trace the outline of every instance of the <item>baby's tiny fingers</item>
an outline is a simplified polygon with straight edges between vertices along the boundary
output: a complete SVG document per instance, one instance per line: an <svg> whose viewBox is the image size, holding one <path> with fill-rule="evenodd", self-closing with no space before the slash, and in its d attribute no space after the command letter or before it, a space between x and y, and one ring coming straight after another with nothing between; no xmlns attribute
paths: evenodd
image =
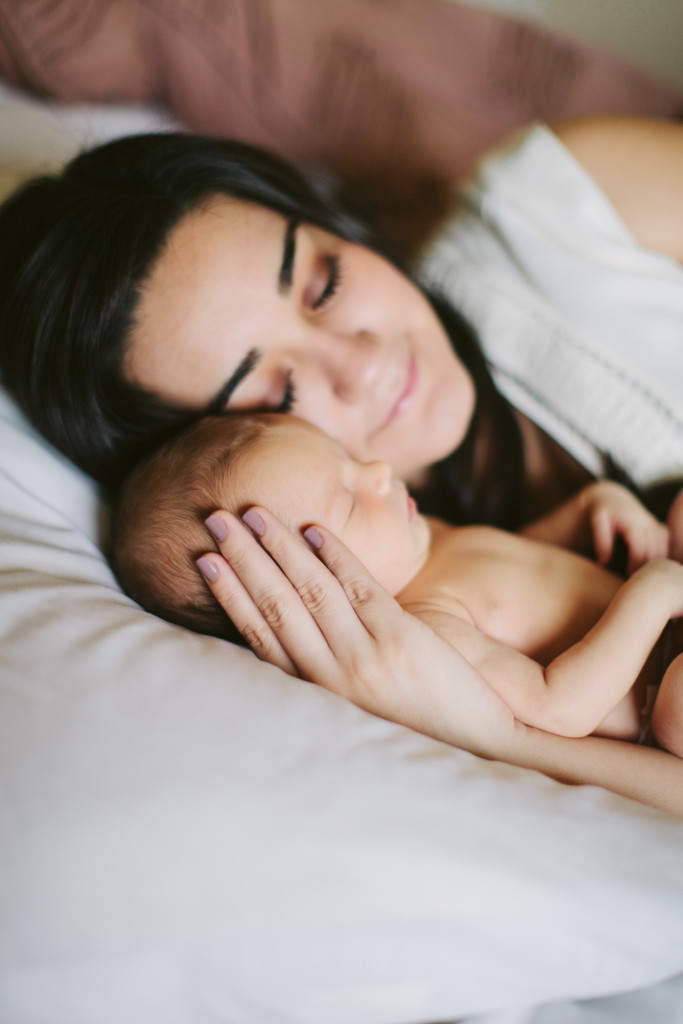
<svg viewBox="0 0 683 1024"><path fill-rule="evenodd" d="M670 540L670 532L667 526L662 523L658 523L657 528L654 534L654 542L650 558L664 558L668 556Z"/></svg>
<svg viewBox="0 0 683 1024"><path fill-rule="evenodd" d="M614 524L608 511L602 507L593 512L592 521L593 544L596 560L601 564L608 564L611 558L614 546Z"/></svg>
<svg viewBox="0 0 683 1024"><path fill-rule="evenodd" d="M627 575L631 575L649 560L648 551L648 542L646 537L641 533L632 532L627 538L628 546L628 552Z"/></svg>
<svg viewBox="0 0 683 1024"><path fill-rule="evenodd" d="M653 520L647 522L640 531L632 530L627 537L629 548L628 575L632 574L639 567L654 559L667 557L669 541L667 528L659 522Z"/></svg>

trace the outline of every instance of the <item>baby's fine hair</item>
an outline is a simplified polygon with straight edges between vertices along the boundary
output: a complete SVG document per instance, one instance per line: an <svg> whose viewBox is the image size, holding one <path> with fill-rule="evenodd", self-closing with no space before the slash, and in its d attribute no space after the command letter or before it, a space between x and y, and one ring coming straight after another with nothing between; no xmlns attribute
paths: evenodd
<svg viewBox="0 0 683 1024"><path fill-rule="evenodd" d="M122 588L145 609L169 621L202 633L242 643L242 638L210 592L199 573L194 561L213 546L204 520L219 507L238 515L244 511L234 485L235 469L268 426L269 416L261 414L231 414L204 418L167 442L132 471L119 490L114 508L110 544L110 560Z"/></svg>

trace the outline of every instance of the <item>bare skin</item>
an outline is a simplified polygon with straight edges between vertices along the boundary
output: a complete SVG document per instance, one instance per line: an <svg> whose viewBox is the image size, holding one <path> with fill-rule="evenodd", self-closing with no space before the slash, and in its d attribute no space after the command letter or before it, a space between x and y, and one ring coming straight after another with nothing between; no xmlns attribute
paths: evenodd
<svg viewBox="0 0 683 1024"><path fill-rule="evenodd" d="M233 567L222 561L215 593L232 618L248 631L260 656L283 667L304 666L303 675L346 695L358 693L358 703L381 714L382 702L370 693L402 678L414 686L417 679L428 694L438 678L462 671L453 651L428 629L398 608L329 532L321 531L324 541L318 560L272 516L264 515L265 529L261 542L276 558L269 558L237 520L230 520L231 530L221 550ZM364 361L363 377L378 381L376 355L396 352L385 329L369 333L360 321L349 336L328 323L345 309L344 277L332 300L319 309L307 308L304 300L315 282L318 302L330 283L320 276L331 256L324 240L307 235L302 253L308 262L294 267L291 314L305 331L292 334L283 350L277 331L281 315L259 339L269 357L258 364L269 372L258 384L277 396L266 407L277 408L283 397L283 384L291 370L298 390L298 412L333 435L359 458L385 458L410 481L417 483L441 445L458 446L466 422L439 421L438 430L430 430L418 411L413 429L403 431L405 413L417 411L415 396L427 402L432 370L420 371L421 392L413 390L404 406L400 387L385 398L388 416L398 407L380 444L370 428L376 392L344 391L343 341L355 339L349 350ZM638 240L679 260L683 235L680 183L683 154L683 126L623 120L612 124L597 120L556 127L558 136L606 192ZM615 752L619 745L592 737L586 764L579 770L577 749L537 734L534 749L510 758L573 781L596 782L681 815L683 802L680 764L661 751ZM248 350L236 354L220 337L211 352L197 351L198 337L176 335L173 352L163 331L154 336L154 316L140 318L146 346L131 376L158 389L155 365L177 366L169 387L198 409L225 383ZM530 499L528 514L533 519L574 493L585 480L581 467L528 420L524 432ZM436 722L424 722L408 695L404 706L400 700L390 716L445 740ZM177 393L187 378L181 362L189 358L208 376L194 396ZM453 364L448 371L467 395L466 376ZM273 268L270 290L277 296L278 253L269 260ZM649 215L654 194L666 215ZM348 281L364 281L364 271L356 276L352 266ZM434 362L434 387L444 378ZM421 313L417 299L412 323L419 324ZM442 340L433 335L435 350L441 351ZM288 623L297 623L297 637L291 635ZM330 409L337 417L336 424L326 421ZM635 766L622 774L625 758ZM620 160L609 159L618 144ZM477 749L486 750L486 739L480 738ZM257 609L267 607L266 620ZM609 130L609 146L602 136ZM443 409L454 407L444 399Z"/></svg>
<svg viewBox="0 0 683 1024"><path fill-rule="evenodd" d="M244 514L251 538L237 518L221 510L208 520L224 558L213 553L201 559L211 590L257 653L289 672L319 683L370 711L484 756L538 768L565 781L600 784L682 815L683 803L671 798L670 782L679 776L668 754L618 742L637 738L645 686L662 676L658 638L668 620L683 613L683 566L661 558L667 544L666 532L627 491L615 484L597 483L550 518L530 526L526 538L478 527L455 528L420 517L405 490L383 463L358 464L329 439L298 419L275 418L273 427L239 462L229 492L237 508L258 494L321 553L326 545L355 572L342 588L320 586L325 572L299 539L291 555L284 525L261 506ZM580 548L594 536L600 557L607 558L616 532L628 540L635 573L627 583L582 556L546 543L553 531L563 540ZM596 744L577 739L579 752L565 745L566 739L591 732L618 738ZM677 709L674 665L666 700ZM354 624L361 626L358 645L345 643ZM243 614L245 589L254 595L250 613ZM415 663L409 652L417 642L426 645ZM313 511L316 527L306 530L308 510ZM676 750L683 752L681 737L670 732ZM328 528L351 544L353 555ZM372 566L376 581L355 556ZM449 668L443 640L454 656ZM390 673L377 669L388 658ZM280 576L276 561L292 582Z"/></svg>
<svg viewBox="0 0 683 1024"><path fill-rule="evenodd" d="M360 460L383 459L410 485L419 486L428 467L459 446L473 412L473 385L425 298L410 282L376 255L303 223L290 235L284 219L266 210L222 198L185 217L174 230L143 291L125 369L131 380L189 408L205 409L244 365L250 365L225 400L225 408L291 411L318 426ZM601 186L638 240L674 258L681 258L683 214L679 183L683 157L683 126L662 122L596 119L555 126L557 135ZM586 471L531 421L518 415L523 437L529 520L541 516L587 483ZM288 244L291 265L283 280Z"/></svg>
<svg viewBox="0 0 683 1024"><path fill-rule="evenodd" d="M292 529L302 530L310 516L333 530L399 604L431 627L452 645L521 722L572 737L592 733L630 740L638 738L647 685L660 682L662 658L656 642L670 618L677 617L683 596L683 566L664 560L668 544L667 530L624 488L612 482L596 482L521 536L484 526L455 527L420 515L413 499L385 462L361 463L349 457L342 447L307 423L294 417L274 416L258 440L230 461L230 482L223 499L234 511L257 500L281 516ZM589 549L594 540L599 560L608 561L617 533L627 541L633 577L627 582L578 552ZM234 431L230 419L214 419L212 444ZM470 697L463 691L460 704L466 708Z"/></svg>
<svg viewBox="0 0 683 1024"><path fill-rule="evenodd" d="M597 785L683 819L683 760L665 751L593 736L577 739L557 736L516 722L504 703L487 688L482 688L478 673L457 656L452 647L424 623L401 608L336 537L319 524L313 524L309 549L264 507L255 507L248 512L257 515L262 526L258 541L236 516L220 512L228 533L219 546L222 557L210 555L218 573L210 588L224 608L235 608L236 622L266 659L296 672L374 713L483 756L543 772L565 783ZM454 679L481 701L484 714L468 716L469 729L462 729ZM245 592L249 593L252 612L246 612ZM478 729L476 723L486 721L486 729Z"/></svg>
<svg viewBox="0 0 683 1024"><path fill-rule="evenodd" d="M582 118L553 126L555 133L607 196L633 235L643 246L665 254L680 262L683 258L683 196L680 185L683 162L683 126L676 122L627 118Z"/></svg>

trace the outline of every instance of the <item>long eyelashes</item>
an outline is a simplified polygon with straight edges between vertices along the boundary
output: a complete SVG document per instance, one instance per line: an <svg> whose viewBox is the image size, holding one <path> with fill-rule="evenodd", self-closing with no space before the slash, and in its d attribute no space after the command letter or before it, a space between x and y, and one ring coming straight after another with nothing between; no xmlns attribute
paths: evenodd
<svg viewBox="0 0 683 1024"><path fill-rule="evenodd" d="M323 290L311 307L315 310L321 310L337 291L341 277L340 262L337 255L326 255L325 260L328 270L328 278ZM289 374L285 383L284 395L276 410L279 413L290 413L296 404L296 388L291 374Z"/></svg>
<svg viewBox="0 0 683 1024"><path fill-rule="evenodd" d="M316 311L322 309L337 291L341 278L340 262L338 255L326 255L325 260L328 270L328 277L324 289L311 307ZM297 399L296 389L291 373L286 379L283 397L276 409L277 413L290 413L294 407Z"/></svg>
<svg viewBox="0 0 683 1024"><path fill-rule="evenodd" d="M296 389L291 374L289 374L286 380L283 398L277 407L275 412L287 414L291 412L296 402Z"/></svg>
<svg viewBox="0 0 683 1024"><path fill-rule="evenodd" d="M337 290L341 277L340 263L338 255L329 255L324 258L328 268L328 280L322 292L312 306L313 310L320 310L330 300Z"/></svg>
<svg viewBox="0 0 683 1024"><path fill-rule="evenodd" d="M339 286L341 278L341 270L339 257L334 254L324 255L324 260L327 270L327 277L324 287L317 298L310 307L315 311L322 309L331 299L335 294ZM290 371L285 381L283 395L279 403L275 408L276 412L286 414L292 411L297 401L297 393L293 378ZM240 376L239 381L250 372L254 363L253 359Z"/></svg>

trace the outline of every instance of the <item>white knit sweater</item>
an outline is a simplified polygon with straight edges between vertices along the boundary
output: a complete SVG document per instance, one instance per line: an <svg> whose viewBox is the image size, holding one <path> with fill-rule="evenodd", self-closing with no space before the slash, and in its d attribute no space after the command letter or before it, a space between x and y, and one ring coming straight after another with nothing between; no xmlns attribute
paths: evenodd
<svg viewBox="0 0 683 1024"><path fill-rule="evenodd" d="M599 189L549 130L537 125L483 163L475 179L463 190L458 214L429 249L421 268L422 277L445 293L476 327L499 387L512 404L538 424L592 472L599 474L607 453L641 485L683 474L683 267L669 258L640 248Z"/></svg>

